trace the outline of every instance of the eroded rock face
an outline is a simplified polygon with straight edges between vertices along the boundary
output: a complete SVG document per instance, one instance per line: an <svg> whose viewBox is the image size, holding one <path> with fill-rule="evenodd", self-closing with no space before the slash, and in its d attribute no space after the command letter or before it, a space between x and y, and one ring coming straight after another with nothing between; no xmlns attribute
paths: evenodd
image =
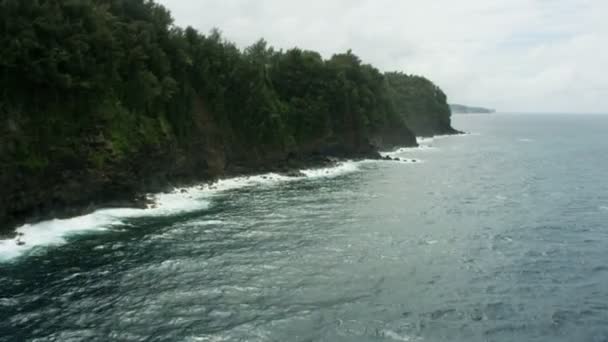
<svg viewBox="0 0 608 342"><path fill-rule="evenodd" d="M418 146L417 142L416 137L412 131L407 127L395 127L385 129L375 134L373 140L374 145L376 149L383 150L389 150L393 149L397 147L413 147Z"/></svg>

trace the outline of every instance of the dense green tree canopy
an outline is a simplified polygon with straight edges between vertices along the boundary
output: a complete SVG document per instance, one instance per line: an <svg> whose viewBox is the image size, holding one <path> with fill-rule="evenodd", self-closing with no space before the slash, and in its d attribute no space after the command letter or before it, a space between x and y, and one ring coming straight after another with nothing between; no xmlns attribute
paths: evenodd
<svg viewBox="0 0 608 342"><path fill-rule="evenodd" d="M115 124L108 124L107 120L133 126L123 131L151 133L155 138L189 137L194 99L199 98L207 110L238 139L255 146L288 146L353 131L359 140L387 126L408 123L417 128L428 121L439 120L449 125L449 113L443 92L426 79L397 73L383 74L372 66L364 64L350 51L325 60L316 52L297 49L276 52L263 39L242 51L223 39L217 29L206 37L190 27L184 30L175 26L169 12L162 6L146 0L1 0L2 27L0 56L3 113L19 111L46 124L37 126L54 132L34 132L32 139L63 131L62 139L69 139L86 125L103 129L116 139L118 149L135 149L150 139L134 136L122 137Z"/></svg>

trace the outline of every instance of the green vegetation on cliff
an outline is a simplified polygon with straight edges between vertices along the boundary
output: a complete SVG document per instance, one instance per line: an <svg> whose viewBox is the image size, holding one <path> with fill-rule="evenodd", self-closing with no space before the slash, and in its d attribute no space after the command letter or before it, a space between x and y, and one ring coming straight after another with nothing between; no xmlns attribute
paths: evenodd
<svg viewBox="0 0 608 342"><path fill-rule="evenodd" d="M408 126L415 132L417 136L430 136L440 134L451 134L458 133L451 126L451 111L447 101L447 97L442 90L426 78L418 76L409 76L402 73L387 73L386 78L388 82L390 91L390 95L394 102L395 107L401 118L403 118Z"/></svg>
<svg viewBox="0 0 608 342"><path fill-rule="evenodd" d="M205 35L191 28L182 29L174 25L170 13L163 7L149 0L0 0L0 172L0 223L39 213L47 214L58 208L84 206L94 202L106 203L132 198L135 194L160 188L170 182L201 180L231 172L250 171L310 155L365 156L380 148L416 144L414 134L423 135L454 132L450 126L450 112L444 92L424 78L397 73L384 74L349 51L324 60L317 52L296 49L277 51L262 40L243 50L223 39L217 30Z"/></svg>

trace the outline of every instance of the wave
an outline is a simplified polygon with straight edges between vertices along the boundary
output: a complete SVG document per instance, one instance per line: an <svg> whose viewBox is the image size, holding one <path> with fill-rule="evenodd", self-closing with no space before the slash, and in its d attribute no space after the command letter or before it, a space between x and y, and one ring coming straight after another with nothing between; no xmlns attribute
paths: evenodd
<svg viewBox="0 0 608 342"><path fill-rule="evenodd" d="M382 157L389 157L394 158L399 157L410 152L425 152L438 151L439 149L432 145L435 140L447 137L451 137L451 135L444 135L446 136L422 137L417 137L417 142L419 146L415 147L405 147L390 151L383 151L380 153ZM420 162L420 160L415 160L414 158L413 162Z"/></svg>
<svg viewBox="0 0 608 342"><path fill-rule="evenodd" d="M418 144L429 144L437 140L448 138L459 137L474 136L478 136L481 134L477 133L460 133L458 134L437 135L430 137L417 137Z"/></svg>
<svg viewBox="0 0 608 342"><path fill-rule="evenodd" d="M325 168L310 169L301 171L306 177L311 178L332 178L351 173L355 172L359 170L359 162L351 161L343 162L336 166Z"/></svg>
<svg viewBox="0 0 608 342"><path fill-rule="evenodd" d="M164 216L208 208L210 202L195 195L194 188L189 191L176 190L170 193L151 196L154 204L145 209L129 208L101 209L89 214L65 219L55 219L32 224L26 224L16 229L16 239L0 240L0 262L13 259L29 252L35 248L43 246L55 246L65 244L68 237L82 234L109 230L115 227L126 225L126 220L130 218Z"/></svg>
<svg viewBox="0 0 608 342"><path fill-rule="evenodd" d="M438 135L430 137L417 137L417 142L419 146L415 147L409 147L399 148L395 150L391 151L384 151L380 152L381 156L383 157L400 158L405 160L398 161L396 162L407 163L422 163L425 161L418 159L404 159L403 156L411 152L435 152L441 150L432 144L438 140L448 138L458 137L475 136L479 136L479 133L459 133L461 134L443 135Z"/></svg>
<svg viewBox="0 0 608 342"><path fill-rule="evenodd" d="M417 137L417 143L420 145L428 145L434 142L440 136L435 136L433 137Z"/></svg>
<svg viewBox="0 0 608 342"><path fill-rule="evenodd" d="M381 157L389 157L394 158L401 157L413 152L429 152L436 151L439 149L438 148L431 146L425 146L421 145L418 147L404 148L400 148L393 151L388 151L380 152ZM420 160L416 159L410 159L415 162L420 162Z"/></svg>
<svg viewBox="0 0 608 342"><path fill-rule="evenodd" d="M61 245L67 243L67 238L81 234L110 230L115 227L126 225L128 219L144 217L154 217L167 216L207 209L211 204L212 197L231 190L257 186L271 186L280 183L304 179L331 178L359 171L359 162L345 161L332 167L301 170L302 177L291 177L274 173L250 176L244 176L224 179L211 183L207 183L195 186L176 188L168 193L150 194L148 198L152 204L147 208L140 209L134 208L101 209L89 214L66 219L55 219L32 224L26 224L16 229L17 236L12 239L0 240L0 262L11 260L28 253L34 249L40 247Z"/></svg>

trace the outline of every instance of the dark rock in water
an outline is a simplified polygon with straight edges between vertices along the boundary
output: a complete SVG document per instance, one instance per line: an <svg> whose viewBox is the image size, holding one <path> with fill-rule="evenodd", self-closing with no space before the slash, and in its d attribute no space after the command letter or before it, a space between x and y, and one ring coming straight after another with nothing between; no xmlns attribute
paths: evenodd
<svg viewBox="0 0 608 342"><path fill-rule="evenodd" d="M389 161L393 160L394 159L389 156L386 156L382 159Z"/></svg>
<svg viewBox="0 0 608 342"><path fill-rule="evenodd" d="M15 234L16 238L16 243L18 246L22 246L25 245L25 242L20 239L25 235L23 233L19 232L18 232Z"/></svg>
<svg viewBox="0 0 608 342"><path fill-rule="evenodd" d="M288 177L292 177L297 178L305 177L307 175L303 174L300 170L292 170L284 173L282 174Z"/></svg>
<svg viewBox="0 0 608 342"><path fill-rule="evenodd" d="M472 320L475 321L479 321L483 320L483 314L480 309L475 309L470 315Z"/></svg>
<svg viewBox="0 0 608 342"><path fill-rule="evenodd" d="M183 189L179 192L183 194L187 193L187 190L186 189Z"/></svg>
<svg viewBox="0 0 608 342"><path fill-rule="evenodd" d="M413 163L417 163L417 160L414 159L410 161Z"/></svg>

